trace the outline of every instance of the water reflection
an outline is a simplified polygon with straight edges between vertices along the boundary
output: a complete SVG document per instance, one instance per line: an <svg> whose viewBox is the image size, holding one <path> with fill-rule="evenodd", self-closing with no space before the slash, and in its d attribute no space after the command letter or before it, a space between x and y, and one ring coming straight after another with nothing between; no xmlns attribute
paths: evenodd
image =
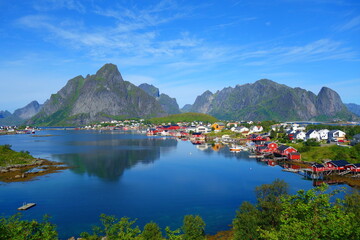
<svg viewBox="0 0 360 240"><path fill-rule="evenodd" d="M150 139L145 138L143 139L107 139L100 141L87 141L75 142L79 146L92 146L92 150L78 153L62 154L56 154L51 156L58 161L64 162L73 167L71 170L72 171L78 174L87 174L90 176L96 176L104 180L111 181L117 181L123 174L125 170L131 168L139 163L145 164L149 164L160 158L160 154L170 151L176 148L177 144L177 140L173 139L149 138Z"/></svg>

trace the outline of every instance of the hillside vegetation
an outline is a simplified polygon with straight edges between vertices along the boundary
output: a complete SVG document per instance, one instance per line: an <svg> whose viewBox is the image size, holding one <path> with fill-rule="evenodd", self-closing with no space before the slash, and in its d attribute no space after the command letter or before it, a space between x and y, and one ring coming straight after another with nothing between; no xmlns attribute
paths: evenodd
<svg viewBox="0 0 360 240"><path fill-rule="evenodd" d="M167 123L169 123L174 122L172 123L181 122L191 122L196 121L213 123L219 120L210 115L206 114L198 113L194 113L190 112L188 113L176 114L167 116L165 117L153 118L149 119L150 122L156 124Z"/></svg>
<svg viewBox="0 0 360 240"><path fill-rule="evenodd" d="M25 151L17 152L11 149L11 145L0 145L0 166L5 166L17 164L25 164L29 162L29 160L33 160L35 158L28 153L30 152L23 152Z"/></svg>

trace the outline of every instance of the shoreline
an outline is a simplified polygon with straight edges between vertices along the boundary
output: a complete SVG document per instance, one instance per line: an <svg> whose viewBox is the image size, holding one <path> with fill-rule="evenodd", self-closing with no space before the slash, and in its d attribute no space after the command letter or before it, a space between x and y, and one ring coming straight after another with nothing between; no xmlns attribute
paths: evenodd
<svg viewBox="0 0 360 240"><path fill-rule="evenodd" d="M17 164L1 167L0 168L0 182L4 182L8 183L15 182L25 182L33 180L37 177L42 176L53 173L60 172L58 171L69 169L70 167L65 165L65 164L60 162L56 162L44 159L38 159L33 160L29 163L23 164Z"/></svg>

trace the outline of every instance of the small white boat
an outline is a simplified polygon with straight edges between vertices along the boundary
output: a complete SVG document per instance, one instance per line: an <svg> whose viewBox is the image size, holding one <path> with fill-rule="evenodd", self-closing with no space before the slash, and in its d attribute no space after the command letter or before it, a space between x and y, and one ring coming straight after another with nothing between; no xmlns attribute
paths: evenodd
<svg viewBox="0 0 360 240"><path fill-rule="evenodd" d="M232 146L230 147L229 148L230 152L240 152L241 151L241 147L239 146Z"/></svg>

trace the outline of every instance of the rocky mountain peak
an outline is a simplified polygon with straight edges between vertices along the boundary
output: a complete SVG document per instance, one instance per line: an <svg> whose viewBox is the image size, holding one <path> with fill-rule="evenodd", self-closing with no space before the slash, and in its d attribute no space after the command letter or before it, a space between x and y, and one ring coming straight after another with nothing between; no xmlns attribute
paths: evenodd
<svg viewBox="0 0 360 240"><path fill-rule="evenodd" d="M105 79L108 81L113 82L118 82L123 81L123 79L116 65L109 63L107 64L106 64L97 71L95 75L96 78Z"/></svg>
<svg viewBox="0 0 360 240"><path fill-rule="evenodd" d="M331 89L327 87L322 87L317 97L317 102L316 104L318 109L327 115L329 114L330 115L340 111L344 110L345 107L338 93Z"/></svg>

